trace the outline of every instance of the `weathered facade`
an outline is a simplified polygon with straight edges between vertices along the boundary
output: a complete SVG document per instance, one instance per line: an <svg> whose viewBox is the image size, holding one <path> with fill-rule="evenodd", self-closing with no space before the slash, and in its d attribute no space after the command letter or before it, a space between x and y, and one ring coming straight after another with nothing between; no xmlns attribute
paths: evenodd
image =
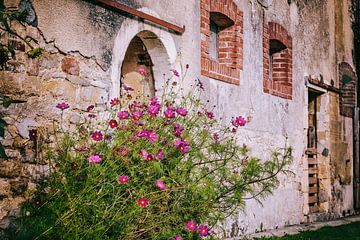
<svg viewBox="0 0 360 240"><path fill-rule="evenodd" d="M229 122L232 116L240 114L248 117L249 122L241 131L239 142L251 146L253 154L266 158L272 150L286 145L294 147L294 161L290 168L295 174L290 176L280 176L281 184L274 194L265 199L262 206L255 201L248 200L245 213L229 220L225 227L227 237L235 237L247 233L310 221L331 219L354 213L359 189L354 183L359 166L358 137L357 85L354 58L354 37L352 29L352 0L204 0L167 1L149 0L85 1L73 0L6 0L6 6L28 8L30 14L25 25L13 21L11 26L17 33L45 51L40 57L33 59L27 57L28 46L14 35L6 35L0 41L13 41L16 51L16 59L10 60L5 69L0 72L0 94L27 100L24 104L12 105L7 109L1 109L8 124L5 137L1 140L10 159L0 161L0 227L7 227L28 191L35 188L36 179L48 169L46 164L38 161L34 147L28 139L28 130L34 128L52 128L52 119L60 119L54 107L58 101L67 101L73 108L63 114L70 124L76 122L87 106L95 103L97 109L104 109L104 103L120 94L121 81L136 88L140 94L151 94L162 85L164 77L172 68L182 73L186 64L190 65L185 83L189 87L197 76L204 83L206 99L217 106L215 110L216 115ZM99 2L118 2L178 26L185 26L185 31L180 33ZM140 77L136 70L141 67L152 73L153 82L138 82Z"/></svg>

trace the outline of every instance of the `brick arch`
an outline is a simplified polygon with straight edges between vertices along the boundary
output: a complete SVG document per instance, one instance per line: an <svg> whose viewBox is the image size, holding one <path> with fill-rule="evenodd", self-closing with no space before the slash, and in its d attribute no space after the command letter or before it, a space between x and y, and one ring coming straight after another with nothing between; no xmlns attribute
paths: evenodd
<svg viewBox="0 0 360 240"><path fill-rule="evenodd" d="M273 22L264 23L263 30L263 88L264 92L283 98L291 100L292 98L292 37L289 35L287 30L281 25L277 23ZM278 41L286 47L286 48L270 56L270 49L271 51L270 42L272 40ZM272 62L270 58L274 58Z"/></svg>
<svg viewBox="0 0 360 240"><path fill-rule="evenodd" d="M233 0L201 0L200 5L201 17L200 21L201 43L201 74L208 77L229 83L239 85L240 81L240 73L243 67L243 14L236 4ZM219 13L227 17L232 20L234 24L221 30L218 34L219 39L218 44L218 60L211 59L210 54L210 12Z"/></svg>
<svg viewBox="0 0 360 240"><path fill-rule="evenodd" d="M346 62L343 62L339 64L339 87L341 92L340 93L340 111L341 115L348 117L353 117L353 107L355 107L356 99L356 77L355 72L351 66L351 65Z"/></svg>

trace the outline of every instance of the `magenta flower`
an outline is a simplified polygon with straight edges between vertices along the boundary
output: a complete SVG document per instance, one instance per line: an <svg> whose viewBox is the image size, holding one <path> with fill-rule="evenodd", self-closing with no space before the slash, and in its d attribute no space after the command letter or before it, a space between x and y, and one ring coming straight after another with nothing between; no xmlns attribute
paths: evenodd
<svg viewBox="0 0 360 240"><path fill-rule="evenodd" d="M197 229L197 225L193 220L189 220L191 221L186 222L186 227L189 231L193 232Z"/></svg>
<svg viewBox="0 0 360 240"><path fill-rule="evenodd" d="M150 100L150 105L159 105L159 103L157 97L152 97Z"/></svg>
<svg viewBox="0 0 360 240"><path fill-rule="evenodd" d="M213 112L205 111L205 115L210 119L213 119L214 117L214 113Z"/></svg>
<svg viewBox="0 0 360 240"><path fill-rule="evenodd" d="M169 119L165 119L164 122L164 124L169 125L173 122Z"/></svg>
<svg viewBox="0 0 360 240"><path fill-rule="evenodd" d="M209 234L209 227L205 225L200 225L198 229L198 231L199 235L205 237L203 236L208 236Z"/></svg>
<svg viewBox="0 0 360 240"><path fill-rule="evenodd" d="M155 117L156 117L160 110L160 105L150 105L147 110L150 116Z"/></svg>
<svg viewBox="0 0 360 240"><path fill-rule="evenodd" d="M62 103L58 103L56 106L56 108L60 109L62 111L69 108L70 107L69 104L68 104L64 102L60 102Z"/></svg>
<svg viewBox="0 0 360 240"><path fill-rule="evenodd" d="M111 128L116 128L118 125L117 121L115 119L111 119L109 122L110 129Z"/></svg>
<svg viewBox="0 0 360 240"><path fill-rule="evenodd" d="M86 111L89 112L93 110L94 109L94 105L90 105L88 106Z"/></svg>
<svg viewBox="0 0 360 240"><path fill-rule="evenodd" d="M103 138L103 136L101 132L99 131L94 131L91 136L94 141L101 141Z"/></svg>
<svg viewBox="0 0 360 240"><path fill-rule="evenodd" d="M140 207L146 208L148 206L149 202L150 201L146 198L139 198L137 202L137 205Z"/></svg>
<svg viewBox="0 0 360 240"><path fill-rule="evenodd" d="M90 164L99 164L101 161L101 157L97 154L93 155L92 155L88 157L88 160Z"/></svg>
<svg viewBox="0 0 360 240"><path fill-rule="evenodd" d="M124 84L123 83L123 87L125 91L133 91L135 90L131 87Z"/></svg>
<svg viewBox="0 0 360 240"><path fill-rule="evenodd" d="M178 114L184 117L188 114L188 111L184 108L179 108L176 110L177 114Z"/></svg>
<svg viewBox="0 0 360 240"><path fill-rule="evenodd" d="M220 138L218 133L214 133L213 136L214 139L217 143L219 139Z"/></svg>
<svg viewBox="0 0 360 240"><path fill-rule="evenodd" d="M179 77L180 76L179 72L175 69L171 69L170 71L177 77Z"/></svg>
<svg viewBox="0 0 360 240"><path fill-rule="evenodd" d="M125 175L120 176L118 177L118 181L120 184L124 184L129 182L129 177Z"/></svg>
<svg viewBox="0 0 360 240"><path fill-rule="evenodd" d="M236 127L243 126L245 126L246 123L246 119L241 116L239 116L237 117L231 121L232 125Z"/></svg>
<svg viewBox="0 0 360 240"><path fill-rule="evenodd" d="M158 136L155 131L151 130L147 130L145 138L149 141L152 142L156 142L158 138Z"/></svg>
<svg viewBox="0 0 360 240"><path fill-rule="evenodd" d="M147 71L143 68L139 68L138 71L138 73L144 76L148 75L147 74Z"/></svg>
<svg viewBox="0 0 360 240"><path fill-rule="evenodd" d="M152 153L147 153L147 151L145 150L141 150L140 153L141 157L145 160L150 161L154 160L155 157L154 156Z"/></svg>
<svg viewBox="0 0 360 240"><path fill-rule="evenodd" d="M119 98L113 98L115 99L111 99L110 103L111 107L113 107L120 104L120 102Z"/></svg>
<svg viewBox="0 0 360 240"><path fill-rule="evenodd" d="M156 179L155 184L160 190L165 190L166 189L166 185L163 181L159 180L157 180Z"/></svg>
<svg viewBox="0 0 360 240"><path fill-rule="evenodd" d="M156 157L157 160L160 160L164 158L164 154L162 149L159 149L158 152L155 157Z"/></svg>
<svg viewBox="0 0 360 240"><path fill-rule="evenodd" d="M139 110L135 110L134 112L133 110L131 117L135 120L139 120L143 115L144 114L143 111Z"/></svg>
<svg viewBox="0 0 360 240"><path fill-rule="evenodd" d="M174 239L175 240L183 240L183 238L181 236L177 235L176 235Z"/></svg>
<svg viewBox="0 0 360 240"><path fill-rule="evenodd" d="M174 123L174 135L177 137L181 137L181 135L184 129L180 124Z"/></svg>
<svg viewBox="0 0 360 240"><path fill-rule="evenodd" d="M187 153L189 150L190 146L190 142L188 140L181 138L183 139L178 139L173 142L175 143L173 143L176 148L179 149L181 153Z"/></svg>
<svg viewBox="0 0 360 240"><path fill-rule="evenodd" d="M120 111L117 115L118 118L123 120L124 119L128 119L130 116L129 112L127 111Z"/></svg>
<svg viewBox="0 0 360 240"><path fill-rule="evenodd" d="M166 118L175 118L175 114L174 110L170 109L166 109L168 110L165 110L164 114Z"/></svg>

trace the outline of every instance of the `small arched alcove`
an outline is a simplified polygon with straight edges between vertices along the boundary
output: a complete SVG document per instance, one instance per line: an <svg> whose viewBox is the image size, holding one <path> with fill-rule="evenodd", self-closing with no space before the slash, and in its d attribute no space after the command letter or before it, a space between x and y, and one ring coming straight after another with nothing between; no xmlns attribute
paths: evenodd
<svg viewBox="0 0 360 240"><path fill-rule="evenodd" d="M121 83L134 88L134 95L154 96L156 87L158 87L155 80L159 81L162 77L162 75L170 69L170 65L165 47L159 38L155 34L150 31L142 31L133 37L129 44L124 57L121 68ZM139 73L139 69L143 69L147 74L146 79Z"/></svg>

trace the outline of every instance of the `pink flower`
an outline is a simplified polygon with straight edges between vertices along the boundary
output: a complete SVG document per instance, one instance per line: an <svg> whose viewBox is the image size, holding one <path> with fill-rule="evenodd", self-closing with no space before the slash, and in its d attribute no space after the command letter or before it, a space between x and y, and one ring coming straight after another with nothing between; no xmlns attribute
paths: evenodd
<svg viewBox="0 0 360 240"><path fill-rule="evenodd" d="M181 153L187 153L189 150L190 146L190 142L188 142L188 140L181 138L183 139L178 139L173 142L175 143L173 143L176 148L180 150Z"/></svg>
<svg viewBox="0 0 360 240"><path fill-rule="evenodd" d="M146 139L150 141L151 142L156 142L158 138L158 136L155 131L151 130L148 130L146 133Z"/></svg>
<svg viewBox="0 0 360 240"><path fill-rule="evenodd" d="M144 114L143 111L139 110L136 110L132 112L132 116L131 117L135 120L139 120L143 115Z"/></svg>
<svg viewBox="0 0 360 240"><path fill-rule="evenodd" d="M140 68L139 70L138 68L138 73L144 76L148 75L147 74L147 72L144 68Z"/></svg>
<svg viewBox="0 0 360 240"><path fill-rule="evenodd" d="M137 205L140 207L146 208L148 206L149 202L150 201L146 198L139 198L137 202Z"/></svg>
<svg viewBox="0 0 360 240"><path fill-rule="evenodd" d="M188 111L184 108L178 108L176 111L178 114L184 117L188 114Z"/></svg>
<svg viewBox="0 0 360 240"><path fill-rule="evenodd" d="M124 84L123 83L123 87L125 91L133 91L135 90L131 87Z"/></svg>
<svg viewBox="0 0 360 240"><path fill-rule="evenodd" d="M205 225L200 225L198 229L198 232L200 236L208 236L209 234L209 227Z"/></svg>
<svg viewBox="0 0 360 240"><path fill-rule="evenodd" d="M56 106L56 108L60 109L62 111L69 108L69 104L68 104L64 102L60 102L62 103L58 103Z"/></svg>
<svg viewBox="0 0 360 240"><path fill-rule="evenodd" d="M164 158L164 154L162 149L159 149L157 154L156 155L156 159L159 160L163 159Z"/></svg>
<svg viewBox="0 0 360 240"><path fill-rule="evenodd" d="M90 105L88 106L86 111L89 112L93 110L94 109L94 105Z"/></svg>
<svg viewBox="0 0 360 240"><path fill-rule="evenodd" d="M120 184L124 184L129 182L129 177L125 175L120 176L118 177L118 181Z"/></svg>
<svg viewBox="0 0 360 240"><path fill-rule="evenodd" d="M123 120L124 119L128 119L130 116L129 112L127 111L120 111L117 115L118 118Z"/></svg>
<svg viewBox="0 0 360 240"><path fill-rule="evenodd" d="M103 138L103 136L101 132L99 131L94 131L91 136L94 141L101 141Z"/></svg>
<svg viewBox="0 0 360 240"><path fill-rule="evenodd" d="M218 133L214 133L213 136L214 139L217 143L219 139L220 138Z"/></svg>
<svg viewBox="0 0 360 240"><path fill-rule="evenodd" d="M88 160L90 164L99 164L101 161L101 157L99 155L95 154L96 155L92 155L88 157Z"/></svg>
<svg viewBox="0 0 360 240"><path fill-rule="evenodd" d="M166 185L163 181L159 180L157 180L156 179L155 184L160 190L165 190L166 189Z"/></svg>
<svg viewBox="0 0 360 240"><path fill-rule="evenodd" d="M159 105L159 103L157 97L152 97L150 100L150 105Z"/></svg>
<svg viewBox="0 0 360 240"><path fill-rule="evenodd" d="M180 76L178 71L175 69L171 69L170 71L177 77L179 77Z"/></svg>
<svg viewBox="0 0 360 240"><path fill-rule="evenodd" d="M174 239L175 240L183 240L183 238L181 236L177 235L176 235Z"/></svg>
<svg viewBox="0 0 360 240"><path fill-rule="evenodd" d="M111 128L116 128L118 125L117 121L113 119L112 118L109 122L110 129Z"/></svg>
<svg viewBox="0 0 360 240"><path fill-rule="evenodd" d="M140 153L141 157L145 160L150 161L154 160L155 157L154 156L152 153L147 153L147 151L145 150L141 150Z"/></svg>
<svg viewBox="0 0 360 240"><path fill-rule="evenodd" d="M174 123L174 135L177 137L181 137L181 135L184 129L180 124Z"/></svg>
<svg viewBox="0 0 360 240"><path fill-rule="evenodd" d="M120 102L119 98L113 98L115 99L111 99L110 103L111 107L113 107L120 104Z"/></svg>
<svg viewBox="0 0 360 240"><path fill-rule="evenodd" d="M231 121L232 125L236 127L243 126L245 126L246 123L246 119L241 116L239 116L237 117Z"/></svg>
<svg viewBox="0 0 360 240"><path fill-rule="evenodd" d="M147 110L150 116L155 117L156 117L160 110L160 105L150 105Z"/></svg>
<svg viewBox="0 0 360 240"><path fill-rule="evenodd" d="M197 225L193 220L189 220L191 221L186 222L186 227L189 231L193 232L197 229Z"/></svg>
<svg viewBox="0 0 360 240"><path fill-rule="evenodd" d="M168 118L175 118L175 114L174 110L168 109L164 112L165 117Z"/></svg>
<svg viewBox="0 0 360 240"><path fill-rule="evenodd" d="M214 117L214 113L213 112L205 111L205 115L210 119L213 119Z"/></svg>

